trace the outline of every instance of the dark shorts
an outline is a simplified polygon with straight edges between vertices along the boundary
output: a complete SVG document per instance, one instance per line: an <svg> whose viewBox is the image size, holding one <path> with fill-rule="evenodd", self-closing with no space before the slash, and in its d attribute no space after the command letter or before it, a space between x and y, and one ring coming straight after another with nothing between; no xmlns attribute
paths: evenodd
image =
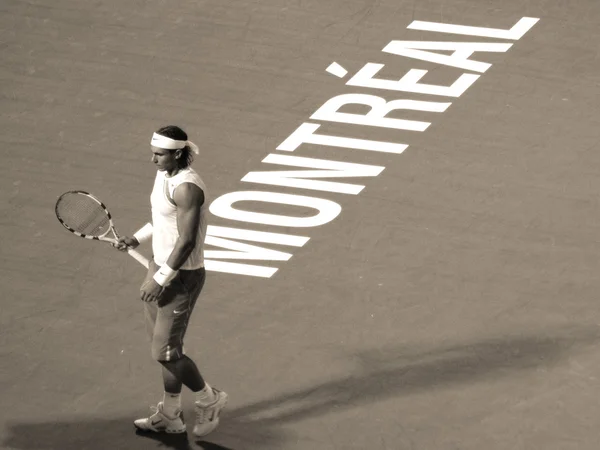
<svg viewBox="0 0 600 450"><path fill-rule="evenodd" d="M184 355L183 340L197 299L205 283L206 273L205 268L193 270L180 270L177 275L165 289L162 294L159 302L144 303L146 327L151 340L152 357L159 361L167 361L179 359ZM144 283L150 280L158 269L158 265L151 261Z"/></svg>

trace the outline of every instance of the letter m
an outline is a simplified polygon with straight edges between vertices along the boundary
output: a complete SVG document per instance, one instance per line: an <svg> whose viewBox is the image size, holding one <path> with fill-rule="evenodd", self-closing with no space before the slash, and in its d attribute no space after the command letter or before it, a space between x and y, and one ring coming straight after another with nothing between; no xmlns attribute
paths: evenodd
<svg viewBox="0 0 600 450"><path fill-rule="evenodd" d="M247 241L278 244L297 247L301 247L310 239L306 237L284 234L208 225L204 244L208 246L218 247L225 250L204 250L206 270L210 271L269 278L279 269L272 267L250 264L222 261L222 259L237 260L276 261L287 261L293 256L289 253L283 252L237 241Z"/></svg>

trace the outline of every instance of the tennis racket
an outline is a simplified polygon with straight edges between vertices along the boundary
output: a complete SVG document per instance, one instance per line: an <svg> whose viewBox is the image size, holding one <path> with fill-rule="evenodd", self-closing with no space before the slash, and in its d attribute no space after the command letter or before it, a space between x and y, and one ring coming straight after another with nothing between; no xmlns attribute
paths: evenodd
<svg viewBox="0 0 600 450"><path fill-rule="evenodd" d="M118 242L119 236L114 226L111 215L104 204L90 193L82 191L69 191L62 194L57 201L55 208L56 215L59 221L67 230L80 237L108 242L114 244ZM147 268L149 264L147 259L133 248L126 251L141 264ZM111 233L114 237L107 236Z"/></svg>

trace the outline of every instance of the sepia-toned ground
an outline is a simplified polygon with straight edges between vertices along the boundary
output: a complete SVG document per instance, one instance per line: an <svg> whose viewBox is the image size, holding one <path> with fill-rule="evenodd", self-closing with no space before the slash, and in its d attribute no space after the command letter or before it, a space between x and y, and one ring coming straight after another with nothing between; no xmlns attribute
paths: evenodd
<svg viewBox="0 0 600 450"><path fill-rule="evenodd" d="M598 152L600 3L593 0L429 0L265 1L217 0L180 1L4 0L0 5L1 281L0 328L0 448L14 450L202 449L223 450L597 450L600 440L599 224L600 156ZM149 197L155 170L149 160L149 140L154 129L170 123L181 125L202 150L193 165L208 185L211 200L236 191L270 191L329 199L343 207L335 221L313 228L274 227L210 217L210 224L309 237L304 247L261 246L293 254L289 261L232 261L278 267L271 279L210 271L186 338L186 349L211 384L230 393L220 428L200 442L190 434L178 437L137 435L132 424L163 396L159 367L151 358L138 292L145 270L131 258L104 244L78 239L62 228L54 216L54 202L63 191L82 188L105 200L121 233L131 234L149 219ZM415 20L508 29L525 16L541 19L505 53L476 52L471 58L493 64L460 98L451 98L354 87L324 70L335 61L353 74L369 62L387 65L379 77L399 80L410 68L428 70L427 83L449 85L465 70L381 52L391 40L498 42L506 41L406 29ZM333 180L366 186L356 195L241 182L247 172L286 169L261 162L270 152L386 167L379 176ZM453 103L445 113L393 112L390 116L432 122L425 132L314 121L309 117L330 98L349 93ZM276 148L305 121L322 125L319 133L410 145L402 154L308 145L292 154ZM313 214L293 206L249 204L247 208L274 214ZM192 396L183 392L187 423L193 420Z"/></svg>

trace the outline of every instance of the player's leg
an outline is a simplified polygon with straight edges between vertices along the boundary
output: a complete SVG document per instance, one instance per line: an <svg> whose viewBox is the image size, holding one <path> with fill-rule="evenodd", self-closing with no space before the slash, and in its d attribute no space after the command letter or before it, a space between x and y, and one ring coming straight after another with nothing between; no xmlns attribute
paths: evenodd
<svg viewBox="0 0 600 450"><path fill-rule="evenodd" d="M184 353L183 342L198 295L193 295L203 287L204 277L193 276L189 271L180 271L179 275L164 292L158 310L157 321L154 330L152 348L152 355L163 367L163 379L166 392L176 394L181 392L181 386L184 385L194 392L202 390L206 384L194 362Z"/></svg>
<svg viewBox="0 0 600 450"><path fill-rule="evenodd" d="M165 382L169 382L171 377L178 379L195 394L197 418L194 433L198 436L203 436L209 433L218 426L220 412L227 403L227 394L211 387L203 378L194 361L184 354L183 342L196 301L204 285L206 273L204 269L190 271L180 271L177 281L171 284L158 316L158 321L165 324L162 330L155 329L155 340L157 344L155 357L160 361L166 371ZM167 333L166 337L160 334Z"/></svg>
<svg viewBox="0 0 600 450"><path fill-rule="evenodd" d="M186 428L181 407L181 401L180 397L182 386L182 382L163 366L162 373L164 390L162 402L161 400L156 407L152 407L153 413L151 416L135 420L134 424L139 430L156 432L177 433L184 433ZM156 303L145 303L145 315L148 328L154 323L154 330L151 334L152 346L152 354L155 359L161 359L166 357L166 346L161 347L157 347L157 337L160 338L161 334L161 330L165 328L160 310ZM162 335L166 335L163 331Z"/></svg>
<svg viewBox="0 0 600 450"><path fill-rule="evenodd" d="M138 419L134 421L134 425L140 430L157 432L178 433L184 433L186 429L181 410L175 407L178 403L182 383L175 376L166 377L164 367L163 369L163 383L165 387L165 391L163 399L156 407L152 407L154 413L149 417ZM160 320L159 308L156 303L144 303L144 311L146 327L152 346L152 353L155 354L155 331ZM159 267L152 261L144 283L150 279ZM165 404L167 404L169 411L165 411Z"/></svg>
<svg viewBox="0 0 600 450"><path fill-rule="evenodd" d="M173 394L177 394L181 393L182 384L194 392L198 392L204 388L206 384L193 360L186 355L183 356L173 360L167 361L159 361L163 367L163 377L165 392Z"/></svg>

